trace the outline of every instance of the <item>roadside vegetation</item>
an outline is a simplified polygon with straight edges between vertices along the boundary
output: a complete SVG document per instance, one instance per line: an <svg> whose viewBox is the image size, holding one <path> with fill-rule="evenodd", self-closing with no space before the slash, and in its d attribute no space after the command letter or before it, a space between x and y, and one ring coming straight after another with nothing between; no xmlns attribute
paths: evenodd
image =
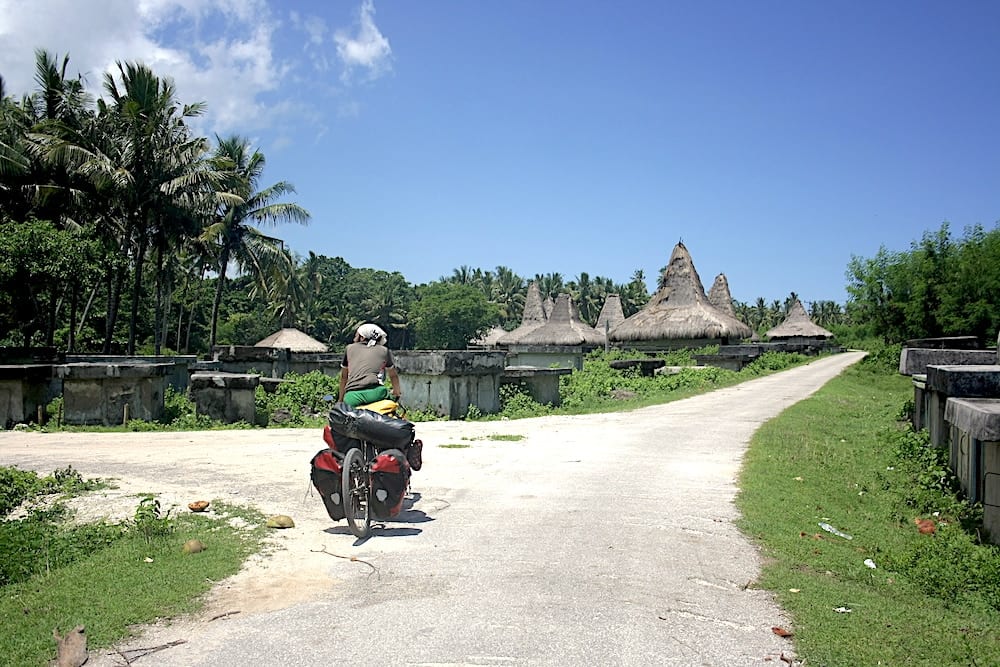
<svg viewBox="0 0 1000 667"><path fill-rule="evenodd" d="M773 591L781 607L789 613L797 657L807 665L1000 665L1000 549L981 542L981 508L961 501L947 465L947 452L930 447L926 431L914 432L906 419L912 407L912 383L897 372L898 347L885 347L765 425L755 434L742 471L738 504L743 516L740 527L762 546L767 561L757 586Z"/></svg>
<svg viewBox="0 0 1000 667"><path fill-rule="evenodd" d="M219 581L237 572L246 556L260 550L264 539L263 516L251 509L214 503L205 514L164 510L153 495L141 496L133 517L117 522L76 523L64 500L70 497L112 486L111 480L84 479L70 467L47 476L0 466L0 541L0 617L7 619L0 634L0 651L5 665L44 665L55 656L53 627L64 633L79 625L85 625L89 648L112 646L129 635L132 626L192 611L200 604L201 596ZM196 539L204 549L191 548Z"/></svg>

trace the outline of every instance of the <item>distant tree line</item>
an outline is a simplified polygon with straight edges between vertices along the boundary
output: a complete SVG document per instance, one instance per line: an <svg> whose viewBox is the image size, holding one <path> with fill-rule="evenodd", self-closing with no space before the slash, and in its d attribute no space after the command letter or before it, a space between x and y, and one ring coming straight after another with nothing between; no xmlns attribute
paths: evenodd
<svg viewBox="0 0 1000 667"><path fill-rule="evenodd" d="M296 327L336 348L348 341L359 323L372 320L384 327L394 348L461 348L496 325L510 330L519 324L529 283L537 283L544 298L570 293L583 321L593 326L608 295L619 294L625 317L639 311L650 299L643 270L636 270L625 284L583 272L567 280L560 272L521 276L505 265L489 270L462 266L426 285L412 285L398 272L352 267L341 258L296 254L263 228L280 223L307 223L310 213L286 199L296 191L290 182L262 183L266 159L241 136L199 138L188 124L205 106L177 101L173 83L140 63L121 63L103 79L104 98L95 100L80 77L67 76L68 61L39 50L36 54L36 90L19 98L9 94L0 77L0 346L51 346L65 351L119 353L209 353L214 344L253 344L281 327ZM1000 232L973 227L956 241L947 225L913 243L909 252L890 253L883 247L874 258L852 257L847 273L849 300L844 307L832 301L804 302L813 321L836 332L882 337L890 342L921 336L973 334L992 341L1000 325ZM761 335L781 322L798 296L794 292L782 301L732 302L737 316Z"/></svg>
<svg viewBox="0 0 1000 667"><path fill-rule="evenodd" d="M937 230L925 232L921 239L912 242L909 251L891 252L882 246L873 258L852 257L847 271L848 317L862 335L880 337L889 342L900 342L915 338L966 335L974 335L987 344L994 344L1000 327L1000 227L988 231L979 225L966 228L962 236L955 239L947 222Z"/></svg>

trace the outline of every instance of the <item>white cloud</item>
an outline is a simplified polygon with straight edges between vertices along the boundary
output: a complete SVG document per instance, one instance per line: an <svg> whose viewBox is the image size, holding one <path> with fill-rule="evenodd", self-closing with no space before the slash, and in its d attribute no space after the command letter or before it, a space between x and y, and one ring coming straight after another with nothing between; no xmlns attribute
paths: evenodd
<svg viewBox="0 0 1000 667"><path fill-rule="evenodd" d="M337 45L337 52L345 66L343 80L348 81L352 72L357 67L367 70L369 79L374 79L391 69L391 49L388 39L382 35L374 21L375 8L372 0L364 0L360 12L359 22L356 33L352 36L346 31L341 30L336 32L334 39Z"/></svg>
<svg viewBox="0 0 1000 667"><path fill-rule="evenodd" d="M68 75L84 74L88 92L102 96L104 72L116 72L115 61L141 61L159 76L173 78L180 103L206 102L206 115L192 123L198 132L252 134L269 128L287 135L287 128L311 127L324 132L324 109L350 109L357 114L358 104L343 98L345 91L330 83L336 79L322 75L341 62L346 76L358 68L374 79L391 68L391 47L375 24L373 0L363 0L352 33L332 32L323 18L294 11L285 13L281 2L270 4L265 0L13 0L0 0L0 71L8 94L20 95L34 91L34 50L39 47L70 59ZM298 39L289 51L290 28ZM278 52L283 41L286 53Z"/></svg>

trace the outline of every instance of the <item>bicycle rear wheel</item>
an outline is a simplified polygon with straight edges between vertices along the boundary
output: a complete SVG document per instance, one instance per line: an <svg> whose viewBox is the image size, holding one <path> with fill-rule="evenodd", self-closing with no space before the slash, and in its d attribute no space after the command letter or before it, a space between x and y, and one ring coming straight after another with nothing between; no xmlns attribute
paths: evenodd
<svg viewBox="0 0 1000 667"><path fill-rule="evenodd" d="M360 539L368 535L371 523L371 509L369 500L370 486L370 473L364 458L364 454L360 448L351 448L344 458L342 477L342 495L344 506L344 510L351 532Z"/></svg>

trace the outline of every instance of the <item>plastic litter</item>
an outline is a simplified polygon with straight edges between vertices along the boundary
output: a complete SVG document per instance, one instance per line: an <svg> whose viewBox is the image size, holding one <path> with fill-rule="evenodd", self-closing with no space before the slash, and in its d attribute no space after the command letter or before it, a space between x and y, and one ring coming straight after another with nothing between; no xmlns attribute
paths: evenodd
<svg viewBox="0 0 1000 667"><path fill-rule="evenodd" d="M872 559L869 558L864 560L864 565L871 569L877 569L877 567L875 563Z"/></svg>
<svg viewBox="0 0 1000 667"><path fill-rule="evenodd" d="M852 609L841 606L841 607L834 608L834 611L838 613L851 613Z"/></svg>
<svg viewBox="0 0 1000 667"><path fill-rule="evenodd" d="M852 540L854 538L848 534L841 531L833 526L829 524L824 522L819 522L819 527L825 531L840 537L848 540Z"/></svg>

